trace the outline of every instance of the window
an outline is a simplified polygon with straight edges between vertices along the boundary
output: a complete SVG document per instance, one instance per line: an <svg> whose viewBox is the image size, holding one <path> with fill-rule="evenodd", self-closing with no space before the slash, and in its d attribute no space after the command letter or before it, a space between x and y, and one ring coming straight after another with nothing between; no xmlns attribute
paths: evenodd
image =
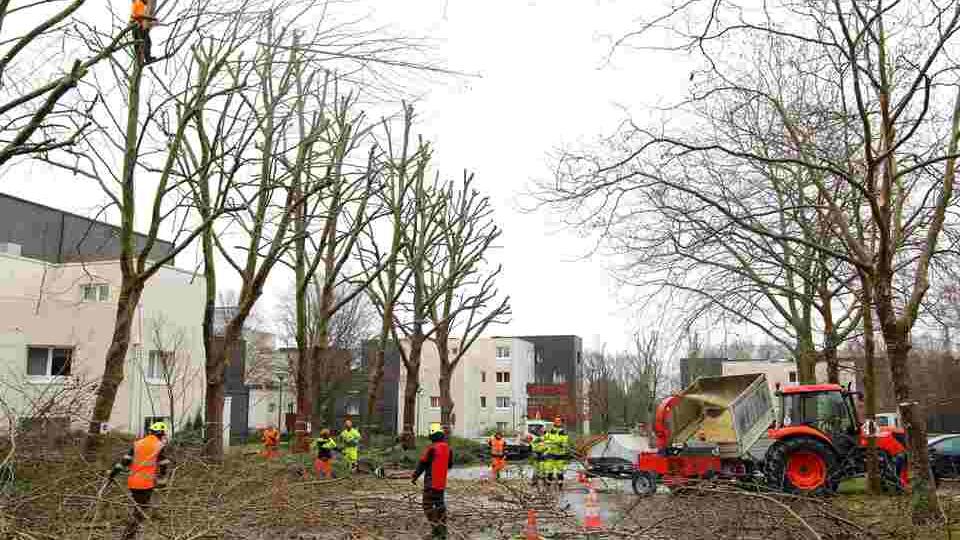
<svg viewBox="0 0 960 540"><path fill-rule="evenodd" d="M293 413L294 411L295 403L291 402L289 403L287 403L287 412L289 413Z"/></svg>
<svg viewBox="0 0 960 540"><path fill-rule="evenodd" d="M430 399L430 407L433 408L439 408L441 407L440 402L440 397L438 396L431 396Z"/></svg>
<svg viewBox="0 0 960 540"><path fill-rule="evenodd" d="M81 300L84 302L107 302L109 299L109 284L84 284L80 286L81 294Z"/></svg>
<svg viewBox="0 0 960 540"><path fill-rule="evenodd" d="M481 371L481 382L486 382L486 373L485 371Z"/></svg>
<svg viewBox="0 0 960 540"><path fill-rule="evenodd" d="M497 422L496 424L497 428L496 428L498 432L504 433L508 431L508 423L506 422Z"/></svg>
<svg viewBox="0 0 960 540"><path fill-rule="evenodd" d="M500 409L510 408L510 398L506 397L498 396L496 399L496 407Z"/></svg>
<svg viewBox="0 0 960 540"><path fill-rule="evenodd" d="M452 355L457 355L459 352L459 348L457 347L452 347L450 352L451 352Z"/></svg>
<svg viewBox="0 0 960 540"><path fill-rule="evenodd" d="M346 406L346 414L351 416L355 416L359 415L359 405L354 402L349 402Z"/></svg>
<svg viewBox="0 0 960 540"><path fill-rule="evenodd" d="M552 374L552 378L553 384L561 384L565 382L565 376L560 372L556 369L554 369Z"/></svg>
<svg viewBox="0 0 960 540"><path fill-rule="evenodd" d="M486 396L480 396L480 406L481 408L485 408L487 407L487 403Z"/></svg>
<svg viewBox="0 0 960 540"><path fill-rule="evenodd" d="M783 394L783 426L810 425L826 433L846 433L855 431L852 417L844 398L840 392L814 392L816 393Z"/></svg>
<svg viewBox="0 0 960 540"><path fill-rule="evenodd" d="M795 371L790 371L788 375L789 377L789 382L793 383L797 382L797 372Z"/></svg>
<svg viewBox="0 0 960 540"><path fill-rule="evenodd" d="M27 376L39 377L69 376L71 372L72 348L40 347L28 347L27 356Z"/></svg>
<svg viewBox="0 0 960 540"><path fill-rule="evenodd" d="M960 437L951 437L932 445L936 452L942 455L960 455Z"/></svg>
<svg viewBox="0 0 960 540"><path fill-rule="evenodd" d="M496 372L496 383L510 383L510 372L505 371L503 372Z"/></svg>
<svg viewBox="0 0 960 540"><path fill-rule="evenodd" d="M509 346L496 346L496 359L509 359L511 356L511 350Z"/></svg>
<svg viewBox="0 0 960 540"><path fill-rule="evenodd" d="M276 403L270 402L268 405L268 412L271 413L275 412L276 410Z"/></svg>
<svg viewBox="0 0 960 540"><path fill-rule="evenodd" d="M174 358L174 353L171 351L165 351L151 350L148 354L148 363L146 373L146 377L148 381L156 383L161 383L166 380L167 376L172 370Z"/></svg>

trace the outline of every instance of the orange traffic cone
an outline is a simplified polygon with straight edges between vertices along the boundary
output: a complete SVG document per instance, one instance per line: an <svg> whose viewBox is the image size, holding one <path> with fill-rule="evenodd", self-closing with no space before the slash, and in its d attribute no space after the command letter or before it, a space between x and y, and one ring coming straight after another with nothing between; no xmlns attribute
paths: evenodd
<svg viewBox="0 0 960 540"><path fill-rule="evenodd" d="M585 509L586 513L584 521L584 527L588 529L594 529L603 528L603 524L599 512L596 493L592 485L588 484L589 490L585 503Z"/></svg>
<svg viewBox="0 0 960 540"><path fill-rule="evenodd" d="M534 510L528 510L527 523L524 530L524 536L525 540L542 540L538 533L537 516L537 512Z"/></svg>

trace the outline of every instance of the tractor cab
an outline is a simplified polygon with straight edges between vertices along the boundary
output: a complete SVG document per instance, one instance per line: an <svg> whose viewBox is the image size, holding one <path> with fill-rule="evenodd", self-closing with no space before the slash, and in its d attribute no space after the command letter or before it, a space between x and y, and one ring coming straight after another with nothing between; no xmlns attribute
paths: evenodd
<svg viewBox="0 0 960 540"><path fill-rule="evenodd" d="M779 400L779 413L776 426L770 437L778 440L783 435L795 432L803 432L803 428L809 428L824 435L840 454L845 454L858 445L859 427L854 399L855 393L845 391L837 384L820 384L783 387L777 393Z"/></svg>

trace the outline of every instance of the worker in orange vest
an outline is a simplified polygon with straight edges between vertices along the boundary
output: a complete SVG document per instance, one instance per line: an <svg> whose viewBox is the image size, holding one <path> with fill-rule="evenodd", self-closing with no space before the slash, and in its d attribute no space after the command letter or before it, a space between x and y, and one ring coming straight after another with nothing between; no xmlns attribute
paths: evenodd
<svg viewBox="0 0 960 540"><path fill-rule="evenodd" d="M506 441L503 437L502 432L498 431L488 441L492 459L492 472L495 479L499 479L500 471L504 469L506 465Z"/></svg>
<svg viewBox="0 0 960 540"><path fill-rule="evenodd" d="M274 426L270 424L262 433L264 448L262 455L269 459L278 456L278 448L280 436L279 430Z"/></svg>
<svg viewBox="0 0 960 540"><path fill-rule="evenodd" d="M138 52L138 58L142 58L145 65L155 61L151 54L151 41L149 33L150 30L157 19L153 17L153 10L148 0L133 0L132 4L131 21L134 25L133 31L135 39L140 42L140 46L135 48Z"/></svg>
<svg viewBox="0 0 960 540"><path fill-rule="evenodd" d="M135 505L122 539L127 540L135 538L150 506L150 500L155 489L163 489L166 485L166 475L170 462L164 455L164 450L167 427L165 422L155 422L149 426L147 433L144 437L134 442L132 447L113 468L108 475L111 480L125 470L129 470L127 485Z"/></svg>

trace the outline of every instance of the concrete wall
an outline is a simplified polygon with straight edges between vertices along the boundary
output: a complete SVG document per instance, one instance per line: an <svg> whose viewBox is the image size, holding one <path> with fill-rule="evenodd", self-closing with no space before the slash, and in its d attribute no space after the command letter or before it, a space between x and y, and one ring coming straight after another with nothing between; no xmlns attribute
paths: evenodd
<svg viewBox="0 0 960 540"><path fill-rule="evenodd" d="M90 387L102 374L106 351L112 338L120 279L119 263L101 262L54 265L31 259L0 254L0 382L0 398L14 406L21 415L30 415L30 402L48 401L55 396L59 405L82 409L70 419L79 426L87 418L93 395ZM147 373L149 351L175 349L179 374L174 386L175 428L194 416L202 404L204 355L202 341L204 286L202 278L171 268L163 268L147 283L134 321L124 380L119 389L110 423L112 429L135 433L142 432L144 417L170 415L167 385L159 380L148 380ZM27 347L40 345L73 348L71 377L27 377ZM109 298L103 302L83 302L80 290L83 284L105 284L109 286Z"/></svg>

